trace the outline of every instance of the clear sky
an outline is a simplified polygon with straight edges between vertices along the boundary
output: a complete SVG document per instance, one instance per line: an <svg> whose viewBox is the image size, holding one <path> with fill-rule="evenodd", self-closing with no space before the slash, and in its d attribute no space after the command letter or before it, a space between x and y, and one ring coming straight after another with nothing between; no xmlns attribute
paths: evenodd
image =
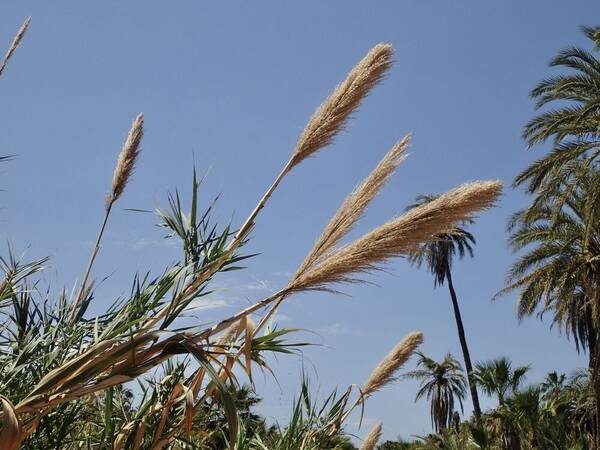
<svg viewBox="0 0 600 450"><path fill-rule="evenodd" d="M0 6L0 45L5 49L25 16L33 16L30 32L0 81L0 153L19 155L15 161L2 165L0 228L3 238L31 257L51 255L44 282L72 287L82 274L99 223L116 156L136 113L146 113L146 134L136 176L115 209L94 273L99 278L112 275L97 291L96 312L120 295L126 295L134 272L159 271L176 257L178 249L164 240L152 215L129 212L126 208L152 209L166 204L166 192L177 188L188 194L193 161L202 174L210 169L202 196L205 203L220 192L217 218L239 225L286 160L309 115L368 49L380 41L394 43L397 60L388 78L367 101L335 144L306 162L287 178L259 219L248 252L260 252L246 270L217 276L210 307L197 313L200 321L212 320L260 298L283 285L346 194L363 178L395 141L411 130L414 134L410 155L360 224L353 237L396 215L419 193L437 193L474 179L503 179L507 186L498 208L483 214L472 230L478 240L475 259L457 263L453 273L474 361L505 355L533 367L529 381L539 381L548 370L570 371L586 364L585 355L577 356L573 343L534 318L518 324L513 296L491 303L492 296L502 287L507 267L514 258L507 247L506 218L527 200L509 186L516 173L545 150L527 151L520 137L521 127L534 113L527 93L537 81L552 73L546 63L557 51L570 44L586 44L577 27L599 23L600 5L597 1L396 1L210 2L106 1L100 2L3 0ZM321 345L304 351L304 359L280 356L273 364L280 388L267 376L257 383L258 394L265 398L261 411L271 418L285 419L304 364L323 391L363 382L373 367L404 334L415 329L425 333L424 353L439 359L448 351L461 355L446 287L434 290L432 276L399 260L388 265L388 273L368 278L376 284L343 288L350 296L306 295L291 299L282 310L280 326L305 328L317 334L303 336ZM428 404L413 404L416 383L402 381L373 398L366 407L367 424L383 419L385 437L421 435L430 430Z"/></svg>

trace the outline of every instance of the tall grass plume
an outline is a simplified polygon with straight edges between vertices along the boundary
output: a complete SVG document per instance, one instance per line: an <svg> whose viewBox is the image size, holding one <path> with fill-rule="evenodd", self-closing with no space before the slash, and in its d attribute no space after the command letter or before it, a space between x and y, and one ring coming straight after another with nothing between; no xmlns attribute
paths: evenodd
<svg viewBox="0 0 600 450"><path fill-rule="evenodd" d="M31 17L28 17L21 26L17 32L10 46L2 60L0 64L0 76L5 69L8 62L16 50L19 46L22 40L26 33L31 21Z"/></svg>

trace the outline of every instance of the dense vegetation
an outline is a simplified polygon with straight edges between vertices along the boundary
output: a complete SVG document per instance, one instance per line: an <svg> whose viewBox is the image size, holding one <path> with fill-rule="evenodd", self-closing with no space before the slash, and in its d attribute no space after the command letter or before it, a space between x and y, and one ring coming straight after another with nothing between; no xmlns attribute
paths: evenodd
<svg viewBox="0 0 600 450"><path fill-rule="evenodd" d="M409 441L381 441L381 422L362 439L361 449L600 449L600 207L600 58L600 29L584 28L593 50L572 47L560 52L551 62L559 74L538 84L531 95L540 111L524 128L523 137L531 147L549 143L550 151L519 174L513 184L529 193L530 204L509 218L510 243L520 255L509 270L506 287L498 295L517 292L519 318L546 315L574 341L574 350L589 354L589 365L567 374L551 372L541 381L530 383L528 366L516 367L507 356L472 362L468 344L468 324L464 323L452 276L453 263L465 256L474 257L475 237L467 230L478 212L493 206L502 184L493 181L467 184L441 195L422 195L401 215L348 243L342 242L405 156L409 136L399 141L355 190L346 198L288 283L275 293L208 327L182 326L181 317L195 300L208 294L213 278L252 261L243 249L262 209L291 170L330 144L352 114L391 67L392 46L378 44L354 68L311 117L286 164L242 225L219 227L211 221L212 203L201 212L197 194L200 182L193 171L190 208L184 207L178 193L169 196L168 209L156 209L160 226L181 243L181 259L157 274L134 275L129 297L118 299L100 314L91 315L89 306L95 302L94 264L115 203L123 196L140 156L144 129L143 114L136 117L118 158L95 245L75 294L41 285L39 275L48 260L24 261L11 250L0 262L3 275L0 285L0 391L1 411L0 449L266 449L283 450L354 449L343 427L350 414L361 417L370 397L393 381L411 378L421 382L414 400L429 402L432 434ZM269 353L289 354L307 343L294 341L294 329L278 328L273 320L280 305L298 292L335 291L394 257L405 257L416 266L425 265L434 278L434 286L447 285L462 355L462 363L449 353L440 360L418 351L422 333L410 332L382 360L362 385L350 386L315 400L308 378L303 379L287 423L271 424L255 413L260 399L251 384L256 370L271 372ZM28 19L18 32L0 66L1 76L27 32ZM495 399L496 407L483 412L479 403L480 392ZM400 371L412 354L417 364L413 370ZM463 405L471 398L473 417L464 417Z"/></svg>

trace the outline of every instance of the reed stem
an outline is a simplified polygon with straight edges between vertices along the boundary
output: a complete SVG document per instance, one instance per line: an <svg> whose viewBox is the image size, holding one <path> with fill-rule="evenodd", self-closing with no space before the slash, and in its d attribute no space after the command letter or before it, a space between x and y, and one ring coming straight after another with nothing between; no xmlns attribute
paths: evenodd
<svg viewBox="0 0 600 450"><path fill-rule="evenodd" d="M70 320L73 321L77 313L78 308L86 292L87 281L88 281L94 262L99 251L102 238L105 231L109 216L114 202L111 199L107 204L104 217L93 249L85 272L83 278L76 300L72 307L71 316Z"/></svg>

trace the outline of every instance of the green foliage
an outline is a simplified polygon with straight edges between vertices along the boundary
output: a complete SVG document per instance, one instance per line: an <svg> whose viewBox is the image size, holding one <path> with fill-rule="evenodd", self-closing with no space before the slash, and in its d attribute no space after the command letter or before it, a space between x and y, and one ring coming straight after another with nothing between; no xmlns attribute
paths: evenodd
<svg viewBox="0 0 600 450"><path fill-rule="evenodd" d="M565 72L543 80L530 93L538 109L547 108L532 119L524 128L523 137L531 147L550 140L552 148L548 155L535 162L523 171L515 180L515 185L524 185L530 193L543 194L559 184L574 186L578 183L578 177L570 165L575 161L580 161L587 166L593 165L600 154L600 140L598 122L600 118L600 61L597 57L598 47L598 28L584 28L584 34L596 45L591 52L579 47L570 47L560 52L550 63L551 67L565 70Z"/></svg>
<svg viewBox="0 0 600 450"><path fill-rule="evenodd" d="M417 448L418 443L412 443L401 441L386 441L377 447L378 450L409 450Z"/></svg>
<svg viewBox="0 0 600 450"><path fill-rule="evenodd" d="M513 265L509 273L509 284L500 294L516 290L519 294L518 315L523 318L537 312L541 316L547 313L552 314L554 323L574 338L576 344L593 353L597 330L593 313L600 280L600 213L599 192L600 172L580 166L581 176L577 189L573 190L564 204L560 202L567 188L563 187L554 195L535 202L528 208L514 214L510 223L511 236L510 241L514 249L526 251Z"/></svg>
<svg viewBox="0 0 600 450"><path fill-rule="evenodd" d="M347 447L348 443L340 434L343 417L347 409L350 391L346 391L340 396L334 391L321 402L316 402L312 396L308 379L303 377L299 396L295 401L289 421L285 426L278 425L277 432L263 439L259 437L254 444L259 450L308 450L331 449L341 450Z"/></svg>
<svg viewBox="0 0 600 450"><path fill-rule="evenodd" d="M529 366L521 366L513 369L511 361L507 357L502 357L485 362L476 364L476 381L486 394L496 396L500 404L503 405L507 394L516 392L521 384L526 374L529 370Z"/></svg>

